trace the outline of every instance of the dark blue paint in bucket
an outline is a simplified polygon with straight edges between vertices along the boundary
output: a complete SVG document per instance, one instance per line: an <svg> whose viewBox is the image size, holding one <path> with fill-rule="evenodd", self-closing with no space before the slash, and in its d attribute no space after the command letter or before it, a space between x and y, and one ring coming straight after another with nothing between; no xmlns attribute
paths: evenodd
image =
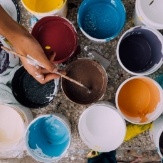
<svg viewBox="0 0 163 163"><path fill-rule="evenodd" d="M94 41L101 42L106 42L114 38L119 34L123 27L125 22L126 16L125 8L120 0L109 0L111 1L105 0L84 0L81 4L79 8L77 21L80 28L85 35L90 39Z"/></svg>
<svg viewBox="0 0 163 163"><path fill-rule="evenodd" d="M163 37L161 33L155 29L145 26L138 26L130 29L125 32L121 37L118 43L117 48L117 57L120 64L126 71L133 75L148 75L154 72L162 65L163 49Z"/></svg>
<svg viewBox="0 0 163 163"><path fill-rule="evenodd" d="M119 50L120 58L124 66L131 71L139 71L143 69L149 62L151 58L151 50L150 46L147 41L142 37L144 36L138 35L132 35L122 40L122 41L120 45Z"/></svg>

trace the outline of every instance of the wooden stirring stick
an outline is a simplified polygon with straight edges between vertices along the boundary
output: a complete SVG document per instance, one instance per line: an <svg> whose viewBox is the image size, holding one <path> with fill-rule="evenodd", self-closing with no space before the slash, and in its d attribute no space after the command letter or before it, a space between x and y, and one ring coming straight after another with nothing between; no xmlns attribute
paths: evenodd
<svg viewBox="0 0 163 163"><path fill-rule="evenodd" d="M67 76L62 74L57 71L55 72L54 73L59 75L64 78L80 86L86 89L88 93L92 93L90 91L86 86L79 82ZM2 46L1 47L2 49L10 53L14 54L18 56L26 59L31 60L32 64L35 60L34 61L30 58L28 58L18 53L17 53L14 51L6 47ZM37 65L40 66L44 68L45 67L41 66L41 64ZM35 61L35 64L40 63L37 61L37 63Z"/></svg>

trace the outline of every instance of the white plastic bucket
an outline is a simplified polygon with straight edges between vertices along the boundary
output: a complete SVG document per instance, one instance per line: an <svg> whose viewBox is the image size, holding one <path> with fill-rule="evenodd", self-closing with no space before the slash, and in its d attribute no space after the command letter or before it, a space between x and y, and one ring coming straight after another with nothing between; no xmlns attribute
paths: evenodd
<svg viewBox="0 0 163 163"><path fill-rule="evenodd" d="M134 76L124 81L119 87L116 93L116 97L115 100L117 109L121 112L122 116L128 121L134 124L147 124L155 120L162 114L163 110L163 94L161 86L154 80L151 78L143 76Z"/></svg>
<svg viewBox="0 0 163 163"><path fill-rule="evenodd" d="M163 134L162 136L163 132L163 115L161 115L158 119L153 122L152 126L149 131L149 132L151 139L155 145L158 153L161 158L163 159L163 150L161 152L162 147L163 148L162 143L163 145L163 139L162 141L163 137Z"/></svg>
<svg viewBox="0 0 163 163"><path fill-rule="evenodd" d="M30 121L32 121L33 117L31 111L27 108L22 107L24 106L18 105L10 105L6 104L4 105L0 105L0 152L3 152L13 150L20 148L20 144L22 144L24 137L25 132L28 125L29 125Z"/></svg>
<svg viewBox="0 0 163 163"><path fill-rule="evenodd" d="M54 3L57 3L58 2L53 1L52 0L48 2L44 0L41 1L43 2L41 2L38 0L21 0L22 3L25 9L35 16L38 19L40 19L47 16L57 15L60 16L65 17L67 16L68 8L67 0L62 0L58 1L59 5L58 3L58 6L54 6L56 7L52 9L51 7L52 7ZM38 7L34 8L31 8L31 6L37 6L39 7L39 11L37 8ZM48 10L44 10L46 5L47 9ZM48 9L49 7L49 11Z"/></svg>
<svg viewBox="0 0 163 163"><path fill-rule="evenodd" d="M71 139L71 133L70 124L66 117L60 114L56 114L50 115L44 115L40 116L32 121L28 127L26 133L25 139L27 150L32 157L36 160L42 162L52 162L60 160L66 153L70 145Z"/></svg>
<svg viewBox="0 0 163 163"><path fill-rule="evenodd" d="M153 28L145 26L137 26L132 28L131 28L124 33L120 38L117 45L116 52L118 61L122 68L127 72L133 75L148 75L153 73L158 70L161 66L162 65L163 51L163 37L161 33L157 30Z"/></svg>
<svg viewBox="0 0 163 163"><path fill-rule="evenodd" d="M162 8L163 6L163 1L161 0L136 0L135 5L134 17L134 21L135 25L142 25L142 24L153 27L154 28L159 30L163 29L163 16L162 18L163 12Z"/></svg>
<svg viewBox="0 0 163 163"><path fill-rule="evenodd" d="M91 149L101 152L108 152L114 150L120 146L123 142L126 132L126 125L124 120L113 105L107 102L102 102L94 104L89 107L84 111L80 117L78 127L80 136L84 143Z"/></svg>

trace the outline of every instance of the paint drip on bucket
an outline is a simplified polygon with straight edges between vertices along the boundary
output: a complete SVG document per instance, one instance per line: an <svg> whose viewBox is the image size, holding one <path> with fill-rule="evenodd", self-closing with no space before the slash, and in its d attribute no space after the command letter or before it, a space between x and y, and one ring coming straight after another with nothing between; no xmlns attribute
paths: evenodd
<svg viewBox="0 0 163 163"><path fill-rule="evenodd" d="M162 108L161 106L163 98L162 93L162 89L153 79L146 77L141 76L143 77L134 77L130 78L123 82L117 91L116 96L116 104L119 109L125 118L129 121L133 123L138 123L142 124L149 123L159 117L159 116L162 112Z"/></svg>

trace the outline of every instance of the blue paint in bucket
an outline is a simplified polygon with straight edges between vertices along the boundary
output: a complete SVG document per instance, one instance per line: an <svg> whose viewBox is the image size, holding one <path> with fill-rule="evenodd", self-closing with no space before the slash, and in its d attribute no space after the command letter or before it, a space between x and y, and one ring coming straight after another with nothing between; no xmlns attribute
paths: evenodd
<svg viewBox="0 0 163 163"><path fill-rule="evenodd" d="M77 22L78 20L78 25L83 33L84 34L90 39L94 41L101 42L106 42L110 40L115 38L119 34L123 27L125 23L126 18L126 14L125 9L123 3L119 0L84 0L81 4L79 8Z"/></svg>
<svg viewBox="0 0 163 163"><path fill-rule="evenodd" d="M52 162L52 161L60 159L65 153L67 150L70 144L70 132L69 128L61 119L56 116L52 115L47 115L39 117L32 122L29 126L27 130L26 137L26 142L27 148L29 152L33 158L39 161Z"/></svg>

